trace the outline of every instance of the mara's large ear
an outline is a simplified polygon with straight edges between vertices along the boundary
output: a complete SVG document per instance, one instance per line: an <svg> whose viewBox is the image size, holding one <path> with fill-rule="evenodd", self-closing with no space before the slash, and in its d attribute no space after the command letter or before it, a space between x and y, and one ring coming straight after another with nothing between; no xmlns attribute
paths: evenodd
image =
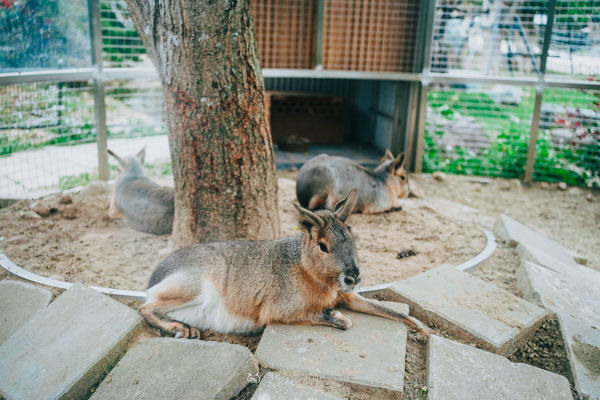
<svg viewBox="0 0 600 400"><path fill-rule="evenodd" d="M121 170L125 169L127 164L124 160L112 151L109 149L107 149L107 153L113 157L118 163L118 165L120 169Z"/></svg>
<svg viewBox="0 0 600 400"><path fill-rule="evenodd" d="M297 216L300 227L304 230L310 235L312 228L315 227L319 229L323 229L325 227L326 223L324 219L316 214L294 203L292 203L297 212Z"/></svg>
<svg viewBox="0 0 600 400"><path fill-rule="evenodd" d="M404 153L400 153L394 160L391 165L392 171L395 171L403 167L405 162L405 157Z"/></svg>
<svg viewBox="0 0 600 400"><path fill-rule="evenodd" d="M336 204L335 209L335 214L341 221L345 223L347 219L355 208L358 196L358 192L355 188L350 190L345 199L341 200L340 202Z"/></svg>
<svg viewBox="0 0 600 400"><path fill-rule="evenodd" d="M390 150L389 148L387 149L386 150L384 156L381 158L380 163L382 163L389 160L390 161L394 160L394 158L393 154Z"/></svg>
<svg viewBox="0 0 600 400"><path fill-rule="evenodd" d="M144 164L145 158L145 147L138 152L136 156L142 165Z"/></svg>

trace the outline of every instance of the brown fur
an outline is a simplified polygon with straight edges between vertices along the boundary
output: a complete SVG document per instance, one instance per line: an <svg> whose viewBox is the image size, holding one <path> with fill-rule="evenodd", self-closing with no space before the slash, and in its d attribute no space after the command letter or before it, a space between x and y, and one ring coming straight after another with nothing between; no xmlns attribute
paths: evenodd
<svg viewBox="0 0 600 400"><path fill-rule="evenodd" d="M353 211L367 214L378 213L392 210L400 206L400 200L408 197L408 176L404 168L405 157L403 153L395 157L387 150L378 167L371 170L347 158L322 154L309 160L303 165L298 174L296 188L296 195L301 205L311 210L324 209L334 210L333 206L347 193L350 188L357 188L359 194L357 203Z"/></svg>
<svg viewBox="0 0 600 400"><path fill-rule="evenodd" d="M327 210L312 212L297 206L299 224L303 232L301 236L267 241L228 241L194 245L172 254L157 267L150 280L147 303L139 310L149 323L168 333L186 337L198 335L191 328L218 330L227 333L246 333L255 332L268 324L278 323L310 325L325 325L343 329L349 328L352 324L341 312L332 310L336 305L401 321L427 335L429 330L409 317L372 300L367 300L352 292L361 281L353 238L345 222L355 205L357 194L354 189L336 208L335 213Z"/></svg>

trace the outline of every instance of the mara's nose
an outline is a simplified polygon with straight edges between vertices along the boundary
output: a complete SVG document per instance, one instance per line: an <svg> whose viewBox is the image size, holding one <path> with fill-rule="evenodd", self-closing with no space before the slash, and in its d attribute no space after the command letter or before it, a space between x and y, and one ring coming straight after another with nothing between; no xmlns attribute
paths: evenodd
<svg viewBox="0 0 600 400"><path fill-rule="evenodd" d="M346 275L344 279L344 283L349 286L356 285L357 285L361 282L361 278L360 273L358 269L351 269Z"/></svg>

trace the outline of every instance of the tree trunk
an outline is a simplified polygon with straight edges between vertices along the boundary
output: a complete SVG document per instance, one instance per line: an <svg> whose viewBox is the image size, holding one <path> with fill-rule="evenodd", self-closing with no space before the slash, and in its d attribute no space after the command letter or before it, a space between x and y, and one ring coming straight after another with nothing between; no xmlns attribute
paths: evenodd
<svg viewBox="0 0 600 400"><path fill-rule="evenodd" d="M175 211L172 244L178 248L200 241L216 239L242 238L259 239L276 237L279 233L279 223L274 156L269 126L265 110L264 83L259 63L252 19L250 13L249 0L209 1L183 0L126 0L134 23L162 81L168 118L169 140L175 183Z"/></svg>

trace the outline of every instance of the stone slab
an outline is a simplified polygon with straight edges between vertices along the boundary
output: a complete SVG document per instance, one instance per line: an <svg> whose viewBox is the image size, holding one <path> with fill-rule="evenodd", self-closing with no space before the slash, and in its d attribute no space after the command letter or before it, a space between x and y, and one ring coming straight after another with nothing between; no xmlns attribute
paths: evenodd
<svg viewBox="0 0 600 400"><path fill-rule="evenodd" d="M516 247L522 261L527 261L532 262L556 272L566 275L584 273L588 268L579 265L575 263L566 262L554 256L543 248L534 245L523 243L519 243Z"/></svg>
<svg viewBox="0 0 600 400"><path fill-rule="evenodd" d="M255 355L260 364L267 368L335 380L372 388L378 388L402 393L404 373L407 332L405 324L380 317L343 310L341 311L352 320L353 326L345 331L329 327L319 326L271 325L266 327ZM400 312L408 313L408 307L404 304L384 302Z"/></svg>
<svg viewBox="0 0 600 400"><path fill-rule="evenodd" d="M390 300L406 302L411 309L411 314L422 321L430 323L464 340L473 342L485 349L503 355L510 355L522 344L526 342L548 314L545 310L474 276L449 265L445 265L398 282L389 287L386 298Z"/></svg>
<svg viewBox="0 0 600 400"><path fill-rule="evenodd" d="M17 281L3 280L0 284L0 344L4 343L18 328L46 307L49 303L52 297L51 292L33 285Z"/></svg>
<svg viewBox="0 0 600 400"><path fill-rule="evenodd" d="M339 400L349 398L349 389L341 387L325 392L323 387L318 388L300 383L302 381L293 376L284 376L270 372L265 374L254 394L251 400L277 400L281 399L292 400ZM340 389L347 389L345 393L340 393Z"/></svg>
<svg viewBox="0 0 600 400"><path fill-rule="evenodd" d="M501 214L494 227L495 232L499 237L510 245L515 246L520 243L530 249L536 249L544 253L553 258L558 260L567 265L577 265L571 251L562 245L513 219L503 214Z"/></svg>
<svg viewBox="0 0 600 400"><path fill-rule="evenodd" d="M153 338L130 349L96 390L90 399L155 399L159 400L170 399L229 399L237 395L249 382L249 378L258 373L258 367L255 359L246 347L232 344L197 340L164 338Z"/></svg>
<svg viewBox="0 0 600 400"><path fill-rule="evenodd" d="M0 348L0 396L8 399L30 399L88 398L89 391L118 359L129 342L141 328L142 319L135 311L117 301L81 285L76 284L57 298L45 309L19 328Z"/></svg>
<svg viewBox="0 0 600 400"><path fill-rule="evenodd" d="M454 400L475 399L498 400L573 400L568 380L563 376L528 365L517 363L511 363L507 358L437 336L431 336L428 342L427 357L428 400Z"/></svg>
<svg viewBox="0 0 600 400"><path fill-rule="evenodd" d="M525 298L534 301L552 311L558 315L560 328L571 367L576 389L579 393L592 399L600 399L600 273L592 270L586 270L586 274L576 274L566 275L558 273L533 263L524 261L517 271L517 282Z"/></svg>

